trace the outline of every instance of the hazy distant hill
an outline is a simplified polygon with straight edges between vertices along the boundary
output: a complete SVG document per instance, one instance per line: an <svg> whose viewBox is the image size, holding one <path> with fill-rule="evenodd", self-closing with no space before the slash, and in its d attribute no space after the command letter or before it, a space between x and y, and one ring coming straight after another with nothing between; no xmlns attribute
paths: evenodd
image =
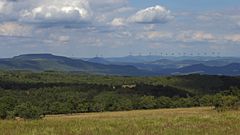
<svg viewBox="0 0 240 135"><path fill-rule="evenodd" d="M116 75L137 76L156 76L165 75L186 74L190 74L197 73L201 74L218 75L227 75L236 76L240 75L240 59L236 58L207 58L204 60L203 58L195 59L191 58L187 59L177 58L176 59L165 57L164 58L148 62L146 61L152 60L158 58L157 56L130 56L123 58L102 58L98 57L86 59L82 60L83 59L69 58L61 56L57 56L50 54L25 54L27 55L22 55L11 58L4 59L0 59L0 69L11 70L20 70L43 71L49 70L60 71L69 71L84 72L96 74Z"/></svg>
<svg viewBox="0 0 240 135"><path fill-rule="evenodd" d="M91 58L86 61L96 63L103 64L110 64L112 63L107 60L101 57L93 57L95 58Z"/></svg>
<svg viewBox="0 0 240 135"><path fill-rule="evenodd" d="M185 67L177 69L170 69L162 70L162 73L171 74L191 74L196 73L200 74L215 75L224 75L235 76L239 76L240 74L240 63L234 63L224 66L207 66L203 64L198 64Z"/></svg>
<svg viewBox="0 0 240 135"><path fill-rule="evenodd" d="M43 71L49 70L64 71L80 71L94 73L106 74L123 75L140 75L138 76L145 75L153 75L153 73L146 71L144 71L140 70L133 66L123 65L106 65L90 62L85 61L78 59L73 59L65 57L52 55L50 54L25 54L27 55L22 55L7 59L0 59L0 67L1 69L14 70L22 70Z"/></svg>

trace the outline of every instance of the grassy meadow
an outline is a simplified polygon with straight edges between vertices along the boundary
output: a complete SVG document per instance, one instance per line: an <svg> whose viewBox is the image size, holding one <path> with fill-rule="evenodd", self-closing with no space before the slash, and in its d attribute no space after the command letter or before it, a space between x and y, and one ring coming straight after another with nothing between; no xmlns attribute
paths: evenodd
<svg viewBox="0 0 240 135"><path fill-rule="evenodd" d="M163 135L175 135L173 134L186 135L198 134L200 135L204 134L213 135L236 135L240 133L240 111L231 111L218 113L211 108L190 108L186 109L171 109L149 110L145 110L122 112L89 113L85 114L63 115L55 115L47 116L41 120L26 120L28 121L20 120L0 120L0 134L3 135Z"/></svg>

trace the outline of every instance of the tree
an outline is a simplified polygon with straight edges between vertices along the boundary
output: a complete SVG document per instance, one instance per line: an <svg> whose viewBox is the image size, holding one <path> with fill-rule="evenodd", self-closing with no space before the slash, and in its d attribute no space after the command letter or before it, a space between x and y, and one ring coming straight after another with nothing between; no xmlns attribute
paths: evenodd
<svg viewBox="0 0 240 135"><path fill-rule="evenodd" d="M34 106L30 103L28 102L29 103L24 103L20 105L16 106L15 111L16 115L21 118L28 119L37 119L41 118L42 112L38 107Z"/></svg>
<svg viewBox="0 0 240 135"><path fill-rule="evenodd" d="M199 99L200 105L201 106L212 106L213 104L213 96L207 95L204 96Z"/></svg>
<svg viewBox="0 0 240 135"><path fill-rule="evenodd" d="M0 103L0 118L2 119L6 119L7 115L7 109L6 104L2 103Z"/></svg>
<svg viewBox="0 0 240 135"><path fill-rule="evenodd" d="M78 103L76 108L77 112L84 113L89 111L89 104L86 102L80 102Z"/></svg>
<svg viewBox="0 0 240 135"><path fill-rule="evenodd" d="M12 112L13 111L15 106L17 102L14 98L8 96L0 98L0 118L2 119L6 119L8 115L8 113Z"/></svg>
<svg viewBox="0 0 240 135"><path fill-rule="evenodd" d="M55 102L51 104L50 103L49 112L52 114L64 114L71 113L72 110L70 109L72 108L71 104L67 103Z"/></svg>
<svg viewBox="0 0 240 135"><path fill-rule="evenodd" d="M15 105L16 107L17 101L15 98L9 96L5 96L1 98L0 99L0 103L4 104L5 107L7 111L11 111L14 110Z"/></svg>
<svg viewBox="0 0 240 135"><path fill-rule="evenodd" d="M93 102L90 107L90 111L95 112L101 112L105 111L105 105L103 103L99 102Z"/></svg>
<svg viewBox="0 0 240 135"><path fill-rule="evenodd" d="M171 108L173 106L172 99L168 97L159 97L157 100L157 104L156 102L157 106L156 104L157 108Z"/></svg>
<svg viewBox="0 0 240 135"><path fill-rule="evenodd" d="M213 105L214 105L216 110L219 111L223 111L231 109L234 109L236 105L239 101L237 97L235 96L226 96L219 94L217 94L214 98L214 100Z"/></svg>
<svg viewBox="0 0 240 135"><path fill-rule="evenodd" d="M139 104L138 102L139 109L151 109L155 108L156 104L156 101L154 97L152 96L142 96L140 99Z"/></svg>
<svg viewBox="0 0 240 135"><path fill-rule="evenodd" d="M123 96L114 92L103 92L98 95L94 97L93 102L94 103L92 108L96 110L94 111L119 111L128 110L132 109L132 104L131 100L126 97Z"/></svg>

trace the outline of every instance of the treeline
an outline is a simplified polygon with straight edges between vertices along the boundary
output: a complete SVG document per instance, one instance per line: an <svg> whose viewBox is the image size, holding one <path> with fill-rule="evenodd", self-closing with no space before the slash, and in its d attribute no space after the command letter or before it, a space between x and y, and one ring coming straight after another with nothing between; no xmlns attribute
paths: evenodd
<svg viewBox="0 0 240 135"><path fill-rule="evenodd" d="M2 72L0 79L0 118L5 119L13 119L17 117L28 119L38 119L46 115L53 114L87 113L90 112L121 111L143 109L173 108L188 107L215 106L215 110L222 111L232 109L238 109L240 102L240 90L237 81L233 81L235 85L226 87L226 82L222 82L222 84L215 85L211 84L205 84L207 89L213 88L212 89L199 95L199 90L203 89L201 85L193 83L188 88L182 87L186 85L186 80L179 81L179 77L174 77L166 79L159 78L160 81L156 84L153 80L157 78L146 78L145 83L141 78L137 78L119 77L104 76L100 76L80 75L61 73L23 73L19 72L15 74L11 73ZM184 79L191 78L197 82L198 79L207 78L207 76L193 75L185 76ZM178 84L174 88L172 82L177 80ZM215 75L214 77L218 83L222 80L220 76L218 80ZM113 82L121 80L122 82L114 83ZM66 80L66 78L72 79L73 81ZM229 80L235 79L230 76ZM224 91L223 86L227 88ZM84 82L89 79L88 83ZM196 91L191 88L195 87ZM223 78L227 81L227 77ZM29 79L30 76L33 80ZM227 83L230 84L230 80Z"/></svg>
<svg viewBox="0 0 240 135"><path fill-rule="evenodd" d="M41 89L32 90L24 91L1 90L0 106L0 117L3 119L10 119L18 117L29 119L33 119L40 118L47 114L59 114L80 113L93 112L116 111L121 111L143 109L173 108L191 107L208 106L215 106L218 111L221 111L231 109L236 109L239 107L240 95L239 89L235 89L234 91L229 91L221 93L214 95L210 95L187 97L170 97L160 96L160 97L141 95L130 95L118 93L117 91L105 91L99 92L94 90L90 90L86 92L79 90L72 90L71 88L67 88L55 87L57 88Z"/></svg>

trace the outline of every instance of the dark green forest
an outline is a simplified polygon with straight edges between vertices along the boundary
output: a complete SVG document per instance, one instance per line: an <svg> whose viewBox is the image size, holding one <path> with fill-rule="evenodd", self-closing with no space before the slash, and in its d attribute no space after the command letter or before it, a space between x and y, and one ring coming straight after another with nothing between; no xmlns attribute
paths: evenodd
<svg viewBox="0 0 240 135"><path fill-rule="evenodd" d="M92 112L115 111L121 111L141 109L175 108L186 107L215 106L215 110L222 111L232 109L238 109L240 102L240 77L214 76L193 74L193 75L162 77L141 77L113 76L95 75L73 72L56 72L50 71L37 73L25 71L0 71L0 117L3 119L14 119L15 117L19 117L27 119L37 119L52 114L60 114L83 113Z"/></svg>

